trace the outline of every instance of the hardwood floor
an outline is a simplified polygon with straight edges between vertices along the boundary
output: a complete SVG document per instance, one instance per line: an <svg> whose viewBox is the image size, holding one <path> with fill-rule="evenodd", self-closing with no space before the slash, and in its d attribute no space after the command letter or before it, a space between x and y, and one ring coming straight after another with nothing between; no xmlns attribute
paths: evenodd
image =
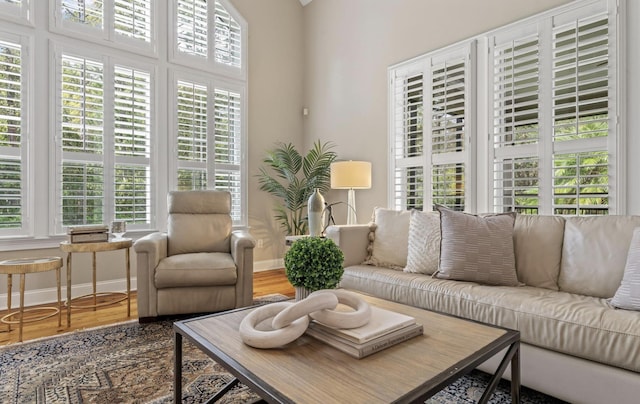
<svg viewBox="0 0 640 404"><path fill-rule="evenodd" d="M130 320L137 320L137 296L133 291L131 305L131 317L127 317L127 304L126 300L108 306L100 307L96 309L73 309L71 317L71 327L66 328L66 312L63 308L62 325L58 327L58 319L57 315L48 319L31 323L24 323L23 328L23 341L33 340L39 338L58 335L77 330L107 325ZM286 278L284 269L268 270L254 273L254 298L271 294L279 293L291 297L295 294L294 289ZM6 324L0 324L0 346L18 342L18 325L12 325L10 333ZM31 313L25 313L26 319L43 314L36 311ZM8 311L0 311L0 317L4 316ZM103 297L99 302L107 300Z"/></svg>

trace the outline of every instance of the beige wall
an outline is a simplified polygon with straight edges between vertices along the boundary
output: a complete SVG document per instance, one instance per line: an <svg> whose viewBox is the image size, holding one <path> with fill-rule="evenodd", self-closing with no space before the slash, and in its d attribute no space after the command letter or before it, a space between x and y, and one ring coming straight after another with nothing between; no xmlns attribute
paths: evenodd
<svg viewBox="0 0 640 404"><path fill-rule="evenodd" d="M259 190L259 186L255 176L261 166L265 151L273 148L276 142L293 143L298 148L302 147L303 133L302 107L303 95L303 8L298 0L231 0L247 22L249 27L249 148L248 152L249 164L249 224L253 235L262 242L263 247L255 249L254 258L264 266L271 266L271 261L282 257L284 246L284 236L274 221L272 212L273 202L267 193Z"/></svg>
<svg viewBox="0 0 640 404"><path fill-rule="evenodd" d="M305 68L304 80L305 104L309 109L304 128L306 146L318 139L335 141L338 145L337 150L341 159L366 160L373 162L372 189L356 191L359 224L368 222L374 206L387 206L387 67L397 63L565 3L570 0L481 0L314 0L304 8ZM328 200L346 200L346 191L333 191L327 196ZM343 209L335 219L340 223L346 223L345 213Z"/></svg>

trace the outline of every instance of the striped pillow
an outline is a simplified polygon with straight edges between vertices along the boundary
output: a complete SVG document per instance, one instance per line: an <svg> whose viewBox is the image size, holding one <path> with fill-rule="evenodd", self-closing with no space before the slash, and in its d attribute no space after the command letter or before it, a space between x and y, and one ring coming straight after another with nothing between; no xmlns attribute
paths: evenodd
<svg viewBox="0 0 640 404"><path fill-rule="evenodd" d="M435 206L441 215L441 248L439 270L433 275L438 278L445 279L468 281L491 285L516 286L520 285L517 278L513 238L513 230L516 213L510 213L479 216L450 210L440 206Z"/></svg>
<svg viewBox="0 0 640 404"><path fill-rule="evenodd" d="M610 303L615 307L623 309L634 310L640 311L640 227L634 229L633 235L628 252L624 275L620 285Z"/></svg>

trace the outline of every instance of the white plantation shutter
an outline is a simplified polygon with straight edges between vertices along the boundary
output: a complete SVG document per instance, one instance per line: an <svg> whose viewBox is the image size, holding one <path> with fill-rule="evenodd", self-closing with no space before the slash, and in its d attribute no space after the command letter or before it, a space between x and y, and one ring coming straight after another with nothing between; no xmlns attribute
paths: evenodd
<svg viewBox="0 0 640 404"><path fill-rule="evenodd" d="M179 190L204 189L207 183L207 166L208 146L207 142L208 132L208 91L207 84L202 84L180 80L176 83L177 107L177 140L178 182Z"/></svg>
<svg viewBox="0 0 640 404"><path fill-rule="evenodd" d="M469 101L473 85L470 64L471 49L476 44L467 44L454 51L435 56L429 61L430 69L429 97L431 101L429 127L431 142L431 204L440 204L455 210L463 211L466 207L467 184L466 171L469 153L468 146L470 129L468 118L473 113Z"/></svg>
<svg viewBox="0 0 640 404"><path fill-rule="evenodd" d="M151 41L152 18L151 13L151 0L114 0L114 9L113 13L114 19L114 29L117 34L149 42Z"/></svg>
<svg viewBox="0 0 640 404"><path fill-rule="evenodd" d="M114 124L115 176L115 219L124 220L132 224L149 224L151 219L150 186L151 96L151 80L150 73L122 66L115 66Z"/></svg>
<svg viewBox="0 0 640 404"><path fill-rule="evenodd" d="M215 23L214 32L215 42L215 61L229 66L240 68L242 63L241 57L242 39L242 34L240 25L220 2L216 0L215 5Z"/></svg>
<svg viewBox="0 0 640 404"><path fill-rule="evenodd" d="M241 122L241 95L235 92L217 88L214 91L214 115L215 125L214 129L215 157L215 189L226 190L232 193L232 216L234 220L240 220L241 216Z"/></svg>
<svg viewBox="0 0 640 404"><path fill-rule="evenodd" d="M61 139L62 156L60 177L61 213L63 226L86 224L100 224L104 222L104 168L103 153L104 131L104 75L102 62L73 56L63 55L61 61L60 93Z"/></svg>
<svg viewBox="0 0 640 404"><path fill-rule="evenodd" d="M466 209L467 185L466 170L470 157L469 139L470 127L468 116L473 115L473 110L469 103L475 85L470 58L475 48L475 42L469 42L447 51L428 55L422 59L391 70L392 118L392 129L393 149L391 203L396 209L408 209L431 210L433 203L445 205L457 210Z"/></svg>
<svg viewBox="0 0 640 404"><path fill-rule="evenodd" d="M393 132L393 178L392 205L397 209L417 209L422 210L424 202L424 118L424 93L422 65L418 63L392 72L391 91L393 102L392 128Z"/></svg>
<svg viewBox="0 0 640 404"><path fill-rule="evenodd" d="M540 61L540 41L537 24L533 24L503 33L492 38L492 79L493 101L492 115L493 137L493 210L497 212L513 212L535 214L539 213L540 203L539 141L541 128L540 119L541 112L540 99L541 84L539 79L541 70Z"/></svg>
<svg viewBox="0 0 640 404"><path fill-rule="evenodd" d="M610 54L610 43L614 31L610 29L610 20L607 12L594 15L572 17L555 21L553 32L553 134L554 144L553 191L553 212L557 214L606 214L609 210L609 183L614 172L609 170L610 137L614 129L610 128L612 101L611 89L615 79L612 66L615 59Z"/></svg>
<svg viewBox="0 0 640 404"><path fill-rule="evenodd" d="M208 2L205 0L177 0L176 25L176 34L177 48L179 52L204 58L208 57L209 30L208 13Z"/></svg>
<svg viewBox="0 0 640 404"><path fill-rule="evenodd" d="M23 197L23 181L25 177L25 171L22 157L24 104L22 99L23 87L23 50L21 44L8 41L0 40L0 235L4 229L19 229L23 227L23 216L24 212Z"/></svg>

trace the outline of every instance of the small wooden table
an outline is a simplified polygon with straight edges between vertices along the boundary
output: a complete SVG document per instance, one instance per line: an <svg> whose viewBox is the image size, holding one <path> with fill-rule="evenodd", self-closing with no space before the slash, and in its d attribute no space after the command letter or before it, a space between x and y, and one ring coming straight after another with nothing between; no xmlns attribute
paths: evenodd
<svg viewBox="0 0 640 404"><path fill-rule="evenodd" d="M39 258L32 258L12 259L0 261L0 273L7 274L7 308L8 314L2 317L0 321L8 325L9 332L11 329L11 324L19 324L19 341L22 342L23 330L23 323L38 321L58 315L58 326L61 326L61 291L60 270L62 266L62 258L58 257L43 257ZM28 273L36 273L49 271L56 270L57 290L57 307L48 306L42 307L37 307L24 309L25 275ZM12 275L20 274L20 302L18 311L11 312L12 284ZM24 316L25 311L47 311L50 313L26 320L25 321ZM19 320L13 320L11 318L19 314Z"/></svg>
<svg viewBox="0 0 640 404"><path fill-rule="evenodd" d="M127 316L130 317L131 310L130 259L130 247L134 244L131 238L122 238L120 239L114 239L104 242L97 242L77 243L63 242L59 244L62 251L67 253L67 328L71 323L71 308L94 308L114 304L127 299ZM126 294L118 292L104 292L98 293L96 289L96 253L110 251L119 250L125 249L127 290ZM72 299L71 294L72 254L71 253L92 252L92 267L93 293L86 295L77 297ZM97 302L98 295L103 296L118 295L122 295L122 298L99 304ZM93 304L75 305L72 304L73 300L85 298L91 296L93 297Z"/></svg>
<svg viewBox="0 0 640 404"><path fill-rule="evenodd" d="M494 355L506 348L507 352L480 400L483 404L489 400L507 366L511 364L511 384L512 402L518 403L520 399L520 363L519 358L520 332L470 321L360 294L370 304L412 316L424 326L424 334L361 359L356 359L309 336L304 335L281 349L256 349L243 344L238 330L242 319L255 308L245 308L174 323L175 341L174 400L178 404L182 398L182 337L190 341L236 377L209 402L217 400L232 386L240 380L266 401L272 403L314 403L343 402L358 403L423 402Z"/></svg>

